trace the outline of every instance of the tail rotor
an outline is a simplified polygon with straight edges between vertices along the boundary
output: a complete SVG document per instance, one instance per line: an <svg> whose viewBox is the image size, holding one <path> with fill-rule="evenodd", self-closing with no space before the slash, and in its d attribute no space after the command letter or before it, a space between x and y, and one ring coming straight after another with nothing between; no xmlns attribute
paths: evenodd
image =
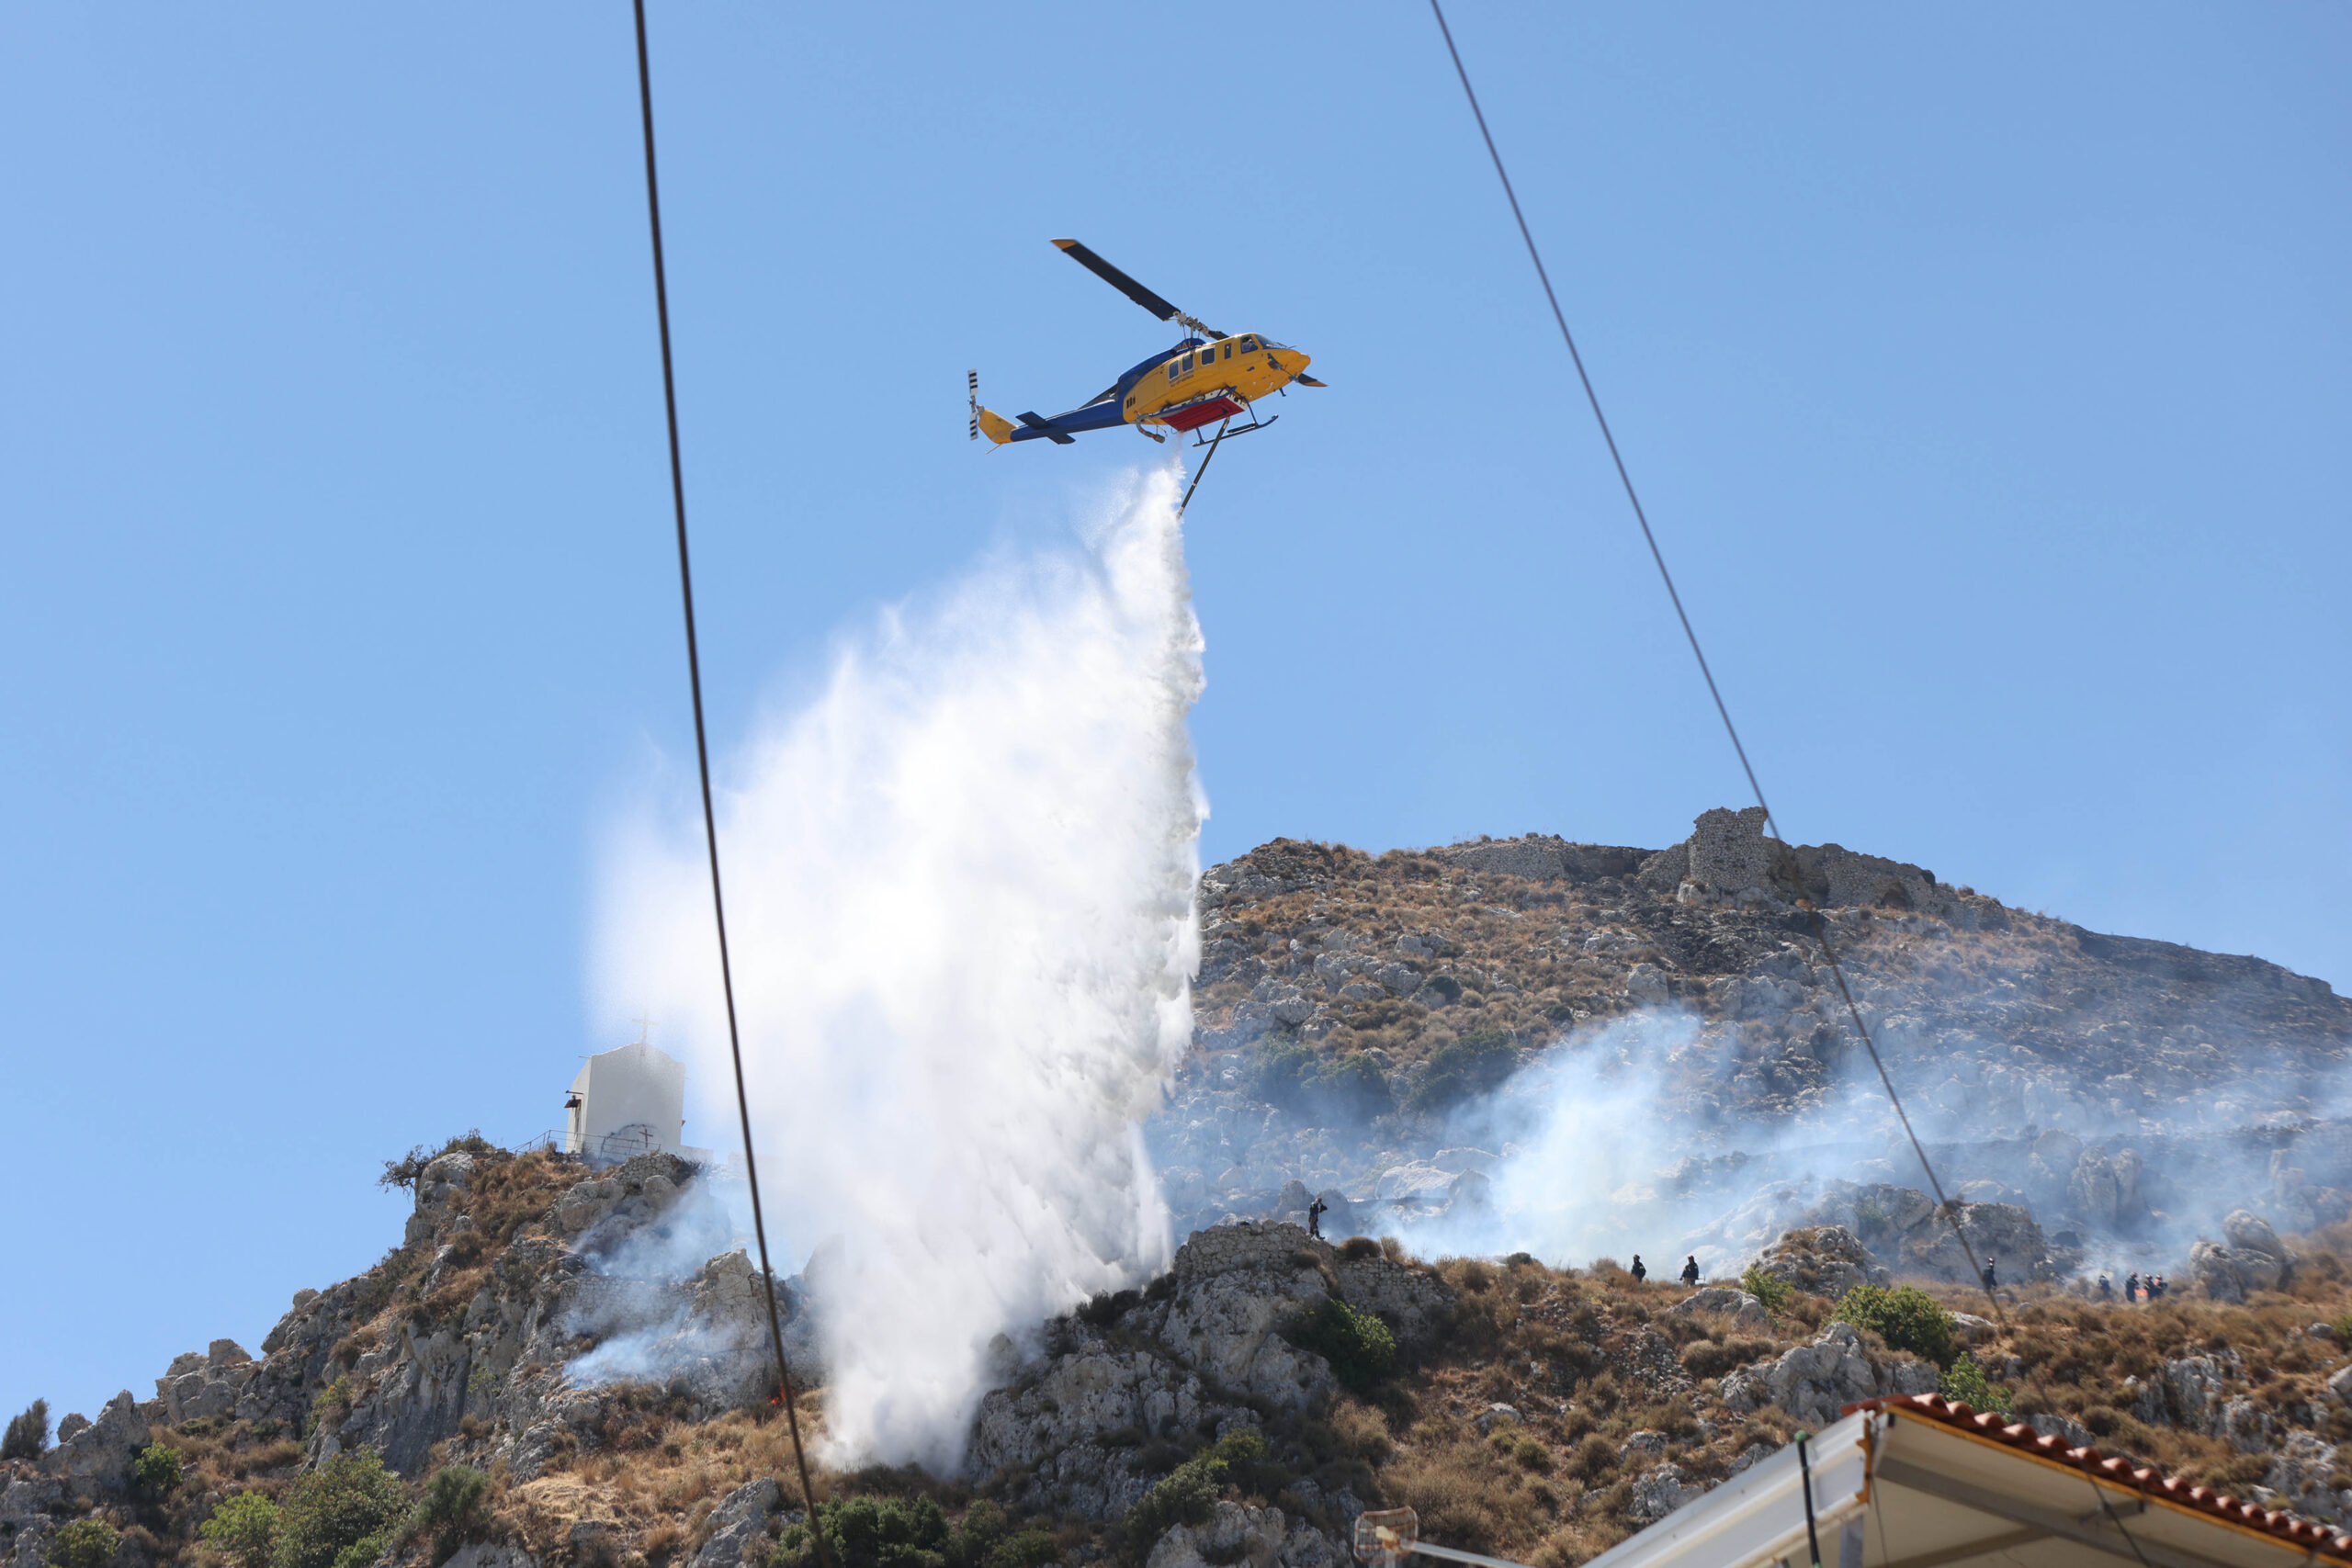
<svg viewBox="0 0 2352 1568"><path fill-rule="evenodd" d="M979 435L979 407L977 395L978 377L976 368L967 372L967 395L970 413L969 431L968 438L976 441Z"/></svg>

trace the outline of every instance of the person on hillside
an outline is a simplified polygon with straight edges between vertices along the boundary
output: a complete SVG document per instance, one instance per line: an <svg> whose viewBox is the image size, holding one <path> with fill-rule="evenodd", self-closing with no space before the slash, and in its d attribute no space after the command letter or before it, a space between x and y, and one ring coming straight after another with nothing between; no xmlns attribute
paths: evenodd
<svg viewBox="0 0 2352 1568"><path fill-rule="evenodd" d="M1634 1254L1630 1273L1638 1283L1646 1280L1647 1270L1639 1254Z"/></svg>
<svg viewBox="0 0 2352 1568"><path fill-rule="evenodd" d="M2141 1285L2140 1277L2135 1269L2128 1275L2124 1287L2124 1298L2127 1303L2137 1303Z"/></svg>
<svg viewBox="0 0 2352 1568"><path fill-rule="evenodd" d="M1988 1293L1994 1292L1997 1287L1996 1260L1989 1255L1982 1271L1983 1286Z"/></svg>
<svg viewBox="0 0 2352 1568"><path fill-rule="evenodd" d="M1329 1206L1318 1196L1311 1203L1307 1212L1310 1236L1320 1238L1319 1224L1321 1216L1329 1211Z"/></svg>
<svg viewBox="0 0 2352 1568"><path fill-rule="evenodd" d="M2101 1271L2098 1277L2096 1286L2096 1293L2098 1300L2105 1302L2111 1299L2112 1290L2107 1272Z"/></svg>
<svg viewBox="0 0 2352 1568"><path fill-rule="evenodd" d="M2168 1286L2165 1277L2159 1275L2153 1275L2149 1282L2149 1300L2153 1302L2162 1297Z"/></svg>
<svg viewBox="0 0 2352 1568"><path fill-rule="evenodd" d="M1695 1255L1686 1256L1686 1262L1681 1272L1681 1280L1685 1286L1696 1290L1701 1280L1701 1270L1695 1260Z"/></svg>

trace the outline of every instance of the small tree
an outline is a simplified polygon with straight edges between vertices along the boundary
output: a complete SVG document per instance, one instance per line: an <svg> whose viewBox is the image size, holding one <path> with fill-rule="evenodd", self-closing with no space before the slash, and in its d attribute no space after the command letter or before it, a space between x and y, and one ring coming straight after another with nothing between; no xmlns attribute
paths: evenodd
<svg viewBox="0 0 2352 1568"><path fill-rule="evenodd" d="M1396 1341L1387 1325L1373 1314L1359 1311L1336 1296L1328 1296L1319 1306L1301 1316L1285 1333L1292 1342L1324 1358L1341 1384L1361 1394L1394 1368L1396 1357Z"/></svg>
<svg viewBox="0 0 2352 1568"><path fill-rule="evenodd" d="M1231 1472L1236 1468L1255 1469L1265 1457L1264 1438L1256 1429L1245 1427L1233 1432L1177 1466L1128 1511L1122 1525L1131 1555L1142 1560L1167 1529L1177 1524L1198 1525L1209 1519Z"/></svg>
<svg viewBox="0 0 2352 1568"><path fill-rule="evenodd" d="M1850 1289L1838 1305L1835 1317L1878 1334L1890 1348L1908 1352L1949 1369L1957 1354L1953 1318L1932 1298L1914 1285L1890 1288L1863 1285Z"/></svg>
<svg viewBox="0 0 2352 1568"><path fill-rule="evenodd" d="M47 1450L49 1439L49 1408L45 1399L36 1398L21 1414L10 1419L0 1440L0 1460L37 1460Z"/></svg>
<svg viewBox="0 0 2352 1568"><path fill-rule="evenodd" d="M198 1529L203 1539L242 1568L267 1568L273 1555L280 1517L279 1507L266 1495L250 1491L233 1494L218 1505Z"/></svg>
<svg viewBox="0 0 2352 1568"><path fill-rule="evenodd" d="M119 1540L116 1531L98 1519L87 1518L70 1522L59 1529L50 1544L47 1558L49 1568L106 1568L115 1554Z"/></svg>
<svg viewBox="0 0 2352 1568"><path fill-rule="evenodd" d="M1966 1404L1978 1412L1993 1411L2007 1413L2010 1403L2009 1392L2006 1387L1993 1383L1980 1363L1970 1354L1963 1352L1940 1374L1938 1389L1946 1398Z"/></svg>
<svg viewBox="0 0 2352 1568"><path fill-rule="evenodd" d="M927 1496L908 1500L866 1496L817 1504L817 1522L839 1568L943 1568L951 1536L937 1503ZM786 1527L770 1561L778 1568L818 1562L817 1549L806 1524Z"/></svg>
<svg viewBox="0 0 2352 1568"><path fill-rule="evenodd" d="M403 1511L404 1495L399 1477L385 1469L379 1457L370 1449L338 1453L293 1485L283 1506L272 1562L275 1568L334 1568L344 1551L378 1533L394 1522Z"/></svg>
<svg viewBox="0 0 2352 1568"><path fill-rule="evenodd" d="M1751 1265L1742 1276L1743 1288L1764 1306L1768 1313L1777 1316L1786 1312L1794 1295L1794 1287L1787 1281L1767 1272L1759 1266Z"/></svg>
<svg viewBox="0 0 2352 1568"><path fill-rule="evenodd" d="M431 1560L437 1566L480 1530L491 1480L482 1472L462 1464L450 1464L438 1469L430 1479L412 1517L412 1529L431 1535Z"/></svg>
<svg viewBox="0 0 2352 1568"><path fill-rule="evenodd" d="M178 1450L157 1442L141 1450L132 1463L133 1479L140 1491L158 1502L166 1498L180 1486L183 1478L182 1459Z"/></svg>

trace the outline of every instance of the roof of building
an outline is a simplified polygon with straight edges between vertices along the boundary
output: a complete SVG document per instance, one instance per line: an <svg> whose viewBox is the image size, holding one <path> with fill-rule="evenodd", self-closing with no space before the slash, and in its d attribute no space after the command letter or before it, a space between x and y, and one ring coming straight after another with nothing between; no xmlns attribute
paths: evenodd
<svg viewBox="0 0 2352 1568"><path fill-rule="evenodd" d="M2112 1484L2128 1486L2164 1501L2277 1538L2320 1555L2352 1562L2352 1533L2189 1482L2091 1447L2077 1447L1997 1413L1974 1411L1970 1405L1932 1393L1875 1399L1846 1406L1844 1415L1868 1410L1891 1411L1919 1417L2094 1475Z"/></svg>

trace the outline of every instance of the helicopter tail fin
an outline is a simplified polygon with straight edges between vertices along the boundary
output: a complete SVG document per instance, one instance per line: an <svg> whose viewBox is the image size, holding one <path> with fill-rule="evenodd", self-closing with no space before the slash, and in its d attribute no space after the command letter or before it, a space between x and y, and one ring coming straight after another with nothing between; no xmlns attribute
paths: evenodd
<svg viewBox="0 0 2352 1568"><path fill-rule="evenodd" d="M978 376L975 368L967 372L967 392L970 412L969 434L967 438L977 440L984 432L994 445L1002 445L1011 441L1014 426L1010 422L981 406L978 400Z"/></svg>

